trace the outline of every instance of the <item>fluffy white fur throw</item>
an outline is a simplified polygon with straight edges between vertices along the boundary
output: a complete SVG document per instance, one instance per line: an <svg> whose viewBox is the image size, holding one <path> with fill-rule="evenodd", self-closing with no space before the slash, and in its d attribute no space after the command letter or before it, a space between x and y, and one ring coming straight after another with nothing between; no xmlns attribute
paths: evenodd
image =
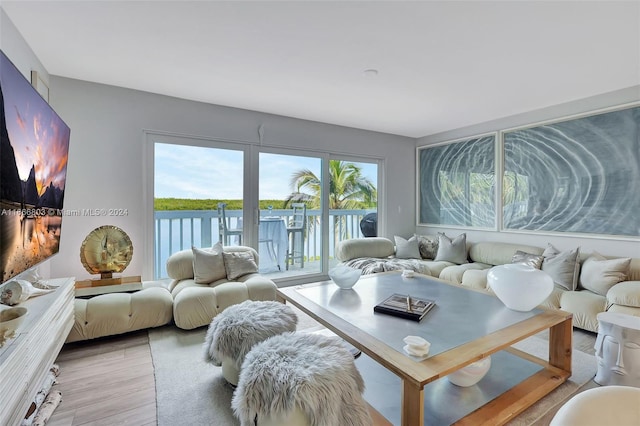
<svg viewBox="0 0 640 426"><path fill-rule="evenodd" d="M297 406L304 412L312 426L358 426L371 425L372 421L362 394L364 390L364 382L354 363L352 354L342 346L340 339L311 333L286 333L268 339L254 346L246 357L241 370L239 382L232 400L232 407L242 426L253 425L255 420L269 416L283 416Z"/></svg>
<svg viewBox="0 0 640 426"><path fill-rule="evenodd" d="M222 360L225 356L235 360L236 366L239 370L245 357L255 344L275 335L287 332L295 331L298 319L296 314L290 307L279 302L271 301L254 301L248 300L239 304L233 305L227 308L213 319L207 331L203 348L205 361L220 367Z"/></svg>

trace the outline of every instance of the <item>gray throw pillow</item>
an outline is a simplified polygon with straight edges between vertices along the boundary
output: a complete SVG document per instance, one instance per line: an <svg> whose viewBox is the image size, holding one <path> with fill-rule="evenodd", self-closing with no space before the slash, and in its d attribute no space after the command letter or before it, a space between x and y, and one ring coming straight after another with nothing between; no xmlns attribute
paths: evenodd
<svg viewBox="0 0 640 426"><path fill-rule="evenodd" d="M438 237L429 235L422 235L414 234L418 241L420 256L424 259L433 259L436 257L438 248Z"/></svg>
<svg viewBox="0 0 640 426"><path fill-rule="evenodd" d="M434 260L437 261L446 261L458 264L468 263L467 257L466 238L466 233L462 233L452 240L443 233L438 233L438 248L436 256Z"/></svg>
<svg viewBox="0 0 640 426"><path fill-rule="evenodd" d="M584 288L598 294L605 296L611 287L620 282L626 280L631 258L622 258L608 259L594 251L583 263L580 275L580 285Z"/></svg>
<svg viewBox="0 0 640 426"><path fill-rule="evenodd" d="M579 260L579 248L568 250L561 252L550 244L543 252L544 260L542 264L542 270L551 276L555 284L567 290L574 291L577 287L578 278L580 265Z"/></svg>
<svg viewBox="0 0 640 426"><path fill-rule="evenodd" d="M401 259L420 259L421 257L418 244L418 241L416 237L411 237L408 241L404 238L398 236L394 236L396 246L396 250L395 257Z"/></svg>
<svg viewBox="0 0 640 426"><path fill-rule="evenodd" d="M541 269L544 258L542 255L537 255L518 250L513 256L511 263L516 264L522 264L526 265L531 266L537 269Z"/></svg>
<svg viewBox="0 0 640 426"><path fill-rule="evenodd" d="M249 252L223 252L224 262L227 277L229 280L233 280L247 274L258 272L258 267L254 260L253 255Z"/></svg>
<svg viewBox="0 0 640 426"><path fill-rule="evenodd" d="M194 281L199 284L207 284L227 277L222 253L223 251L221 243L217 243L210 249L200 249L192 246Z"/></svg>

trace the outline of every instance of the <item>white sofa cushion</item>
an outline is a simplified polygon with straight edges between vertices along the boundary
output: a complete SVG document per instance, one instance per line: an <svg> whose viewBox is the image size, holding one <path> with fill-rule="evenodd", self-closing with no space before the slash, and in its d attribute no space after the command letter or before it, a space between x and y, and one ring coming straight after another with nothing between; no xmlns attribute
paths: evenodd
<svg viewBox="0 0 640 426"><path fill-rule="evenodd" d="M594 251L583 263L581 269L579 282L582 288L586 289L598 294L605 296L609 290L616 284L622 281L626 280L631 258L608 259Z"/></svg>
<svg viewBox="0 0 640 426"><path fill-rule="evenodd" d="M365 257L386 258L395 254L395 247L393 242L387 238L381 237L370 237L366 238L359 238L344 240L337 244L335 251L335 256L339 261L344 262L353 259Z"/></svg>
<svg viewBox="0 0 640 426"><path fill-rule="evenodd" d="M418 239L414 236L408 240L402 237L394 236L395 243L396 247L395 257L401 259L421 259L421 255L419 250Z"/></svg>
<svg viewBox="0 0 640 426"><path fill-rule="evenodd" d="M514 255L518 250L536 255L542 255L543 249L538 247L519 244L496 242L479 242L471 246L469 253L469 257L473 262L477 262L494 265L499 265L511 263Z"/></svg>
<svg viewBox="0 0 640 426"><path fill-rule="evenodd" d="M640 281L626 281L613 285L606 294L608 304L612 304L624 306L640 308Z"/></svg>
<svg viewBox="0 0 640 426"><path fill-rule="evenodd" d="M438 250L434 261L446 261L458 264L468 263L466 239L466 233L462 233L453 239L450 238L443 233L438 233Z"/></svg>
<svg viewBox="0 0 640 426"><path fill-rule="evenodd" d="M542 270L551 276L555 284L560 286L568 290L576 290L577 286L580 269L579 254L581 249L566 250L561 252L552 245L548 243L548 247L544 250L543 255L545 258L542 264Z"/></svg>
<svg viewBox="0 0 640 426"><path fill-rule="evenodd" d="M193 271L195 283L206 284L225 278L226 274L223 255L223 246L218 242L210 250L192 247L193 259Z"/></svg>
<svg viewBox="0 0 640 426"><path fill-rule="evenodd" d="M587 290L578 290L574 291L562 291L560 302L560 309L573 313L573 326L587 330L597 332L598 328L597 314L605 311L607 302L605 297L591 292Z"/></svg>

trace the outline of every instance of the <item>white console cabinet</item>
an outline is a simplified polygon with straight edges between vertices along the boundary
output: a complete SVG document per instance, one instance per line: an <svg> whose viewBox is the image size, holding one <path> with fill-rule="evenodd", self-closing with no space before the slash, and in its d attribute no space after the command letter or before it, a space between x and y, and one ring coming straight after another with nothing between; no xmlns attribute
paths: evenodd
<svg viewBox="0 0 640 426"><path fill-rule="evenodd" d="M0 350L0 425L19 425L24 417L33 399L44 383L47 374L57 357L74 322L74 277L49 280L52 285L59 286L54 292L31 298L19 305L28 307L28 313L16 337L6 342Z"/></svg>

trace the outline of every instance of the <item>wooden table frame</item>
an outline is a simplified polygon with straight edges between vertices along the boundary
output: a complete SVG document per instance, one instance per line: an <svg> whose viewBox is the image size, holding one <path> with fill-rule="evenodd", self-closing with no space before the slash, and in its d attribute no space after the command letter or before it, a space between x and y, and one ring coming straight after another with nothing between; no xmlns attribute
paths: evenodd
<svg viewBox="0 0 640 426"><path fill-rule="evenodd" d="M463 367L499 351L504 350L541 365L542 369L491 401L458 421L458 425L496 425L506 423L566 381L571 375L572 343L572 313L556 310L547 310L533 317L431 357L421 362L417 362L315 303L297 291L305 286L324 285L334 285L329 281L326 282L281 288L277 291L279 300L289 302L343 338L402 379L401 412L401 425L406 426L424 425L424 386ZM547 361L510 347L515 343L538 333L549 328L549 356Z"/></svg>

